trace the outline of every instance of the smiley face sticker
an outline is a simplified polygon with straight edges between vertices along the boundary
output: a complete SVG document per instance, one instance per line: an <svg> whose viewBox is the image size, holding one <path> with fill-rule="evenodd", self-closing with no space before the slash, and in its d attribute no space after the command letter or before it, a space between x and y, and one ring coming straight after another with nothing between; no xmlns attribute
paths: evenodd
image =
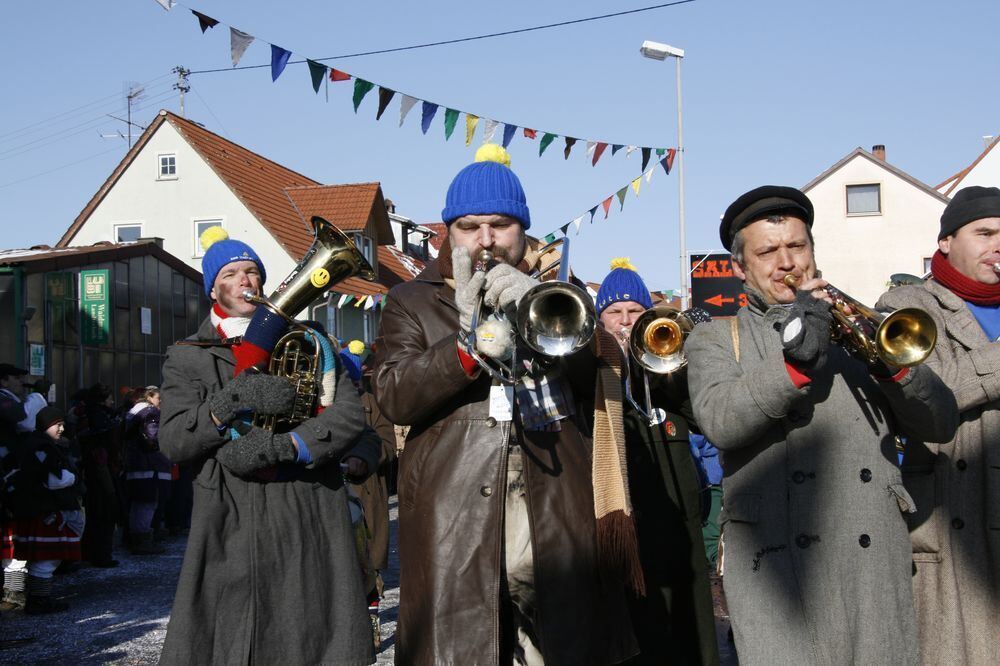
<svg viewBox="0 0 1000 666"><path fill-rule="evenodd" d="M330 282L330 274L328 270L324 268L318 268L313 270L310 276L310 281L313 286L317 288L325 287Z"/></svg>

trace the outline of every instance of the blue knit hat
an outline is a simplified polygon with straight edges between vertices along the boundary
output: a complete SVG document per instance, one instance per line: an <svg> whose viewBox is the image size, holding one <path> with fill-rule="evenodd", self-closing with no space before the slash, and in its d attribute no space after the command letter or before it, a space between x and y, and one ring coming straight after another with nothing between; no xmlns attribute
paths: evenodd
<svg viewBox="0 0 1000 666"><path fill-rule="evenodd" d="M636 302L646 308L652 307L652 299L649 291L636 269L630 262L628 258L614 258L611 263L611 272L606 276L597 293L596 304L598 317L609 306L617 302L626 301Z"/></svg>
<svg viewBox="0 0 1000 666"><path fill-rule="evenodd" d="M214 226L205 230L200 237L200 243L205 252L202 261L202 269L205 293L209 298L216 278L223 267L230 263L241 261L253 261L257 266L261 275L261 285L266 281L266 274L264 266L259 256L250 246L241 241L230 239L228 234L221 226Z"/></svg>
<svg viewBox="0 0 1000 666"><path fill-rule="evenodd" d="M483 144L476 153L476 161L462 169L453 179L446 196L446 205L442 212L442 219L448 225L461 216L500 214L512 217L520 221L524 229L530 228L530 215L524 191L517 176L509 167L510 160L507 151L495 144Z"/></svg>

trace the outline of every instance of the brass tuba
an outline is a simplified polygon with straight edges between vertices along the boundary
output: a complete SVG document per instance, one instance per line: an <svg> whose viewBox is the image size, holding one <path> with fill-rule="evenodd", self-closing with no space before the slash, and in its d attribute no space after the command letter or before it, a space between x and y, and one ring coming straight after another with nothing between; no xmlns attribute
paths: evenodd
<svg viewBox="0 0 1000 666"><path fill-rule="evenodd" d="M879 360L890 366L902 368L915 366L923 362L933 350L937 339L937 328L932 318L924 310L917 308L902 308L886 313L878 312L828 284L824 289L830 294L834 302L831 310L834 320L832 333L833 339L860 356L871 366ZM792 289L797 289L801 279L789 273L783 279L784 283Z"/></svg>
<svg viewBox="0 0 1000 666"><path fill-rule="evenodd" d="M694 325L689 318L677 309L666 305L659 305L648 309L639 316L633 324L629 338L629 351L632 358L646 370L655 374L668 374L679 370L687 365L687 360L683 350L683 344Z"/></svg>
<svg viewBox="0 0 1000 666"><path fill-rule="evenodd" d="M311 329L292 318L337 283L355 275L370 282L375 280L374 270L349 237L322 217L312 216L315 238L307 252L291 272L268 297L261 297L248 290L243 294L244 299L268 310L286 320L292 329L279 339L271 353L268 373L288 379L296 387L296 396L291 414L282 415L255 415L252 424L272 431L279 427L291 427L312 416L319 394L320 345L308 341L312 336Z"/></svg>

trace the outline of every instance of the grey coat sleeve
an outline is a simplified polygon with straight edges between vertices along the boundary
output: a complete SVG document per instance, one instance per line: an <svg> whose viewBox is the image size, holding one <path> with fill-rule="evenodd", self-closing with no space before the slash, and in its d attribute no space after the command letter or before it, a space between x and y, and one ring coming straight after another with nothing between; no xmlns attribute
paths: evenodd
<svg viewBox="0 0 1000 666"><path fill-rule="evenodd" d="M398 425L413 425L431 414L444 403L476 379L467 375L459 360L457 338L457 331L429 346L425 345L425 335L419 323L398 299L391 293L381 317L377 367L374 384L376 401L384 416L392 423Z"/></svg>
<svg viewBox="0 0 1000 666"><path fill-rule="evenodd" d="M176 346L169 348L163 369L161 417L158 436L160 449L172 462L183 463L205 456L230 439L227 432L220 433L211 417L207 400L209 388L190 369L204 367L208 355L198 347Z"/></svg>
<svg viewBox="0 0 1000 666"><path fill-rule="evenodd" d="M753 444L776 422L787 414L795 402L808 394L810 387L796 388L787 372L780 348L769 349L765 358L743 353L738 363L735 356L729 321L718 320L695 327L685 344L685 352L688 358L688 381L694 414L703 433L720 450L736 449Z"/></svg>
<svg viewBox="0 0 1000 666"><path fill-rule="evenodd" d="M338 364L338 374L333 403L316 416L303 422L293 430L306 444L312 459L307 467L317 467L340 461L347 451L353 447L366 428L364 411L357 390L347 374ZM353 454L368 460L367 456L352 452ZM366 450L363 446L360 450L365 455ZM373 456L377 463L377 450Z"/></svg>

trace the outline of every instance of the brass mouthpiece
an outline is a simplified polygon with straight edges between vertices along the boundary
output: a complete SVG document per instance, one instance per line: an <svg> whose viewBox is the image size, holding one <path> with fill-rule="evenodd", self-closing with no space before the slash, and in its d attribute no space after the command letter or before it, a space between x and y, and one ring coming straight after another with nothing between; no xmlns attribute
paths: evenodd
<svg viewBox="0 0 1000 666"><path fill-rule="evenodd" d="M799 278L792 274L786 274L783 279L784 284L790 288L797 289L800 282Z"/></svg>
<svg viewBox="0 0 1000 666"><path fill-rule="evenodd" d="M494 254L488 250L482 250L479 254L476 262L474 266L474 271L476 272L489 270L494 265Z"/></svg>
<svg viewBox="0 0 1000 666"><path fill-rule="evenodd" d="M997 262L992 265L994 271L1000 274L1000 262Z"/></svg>

